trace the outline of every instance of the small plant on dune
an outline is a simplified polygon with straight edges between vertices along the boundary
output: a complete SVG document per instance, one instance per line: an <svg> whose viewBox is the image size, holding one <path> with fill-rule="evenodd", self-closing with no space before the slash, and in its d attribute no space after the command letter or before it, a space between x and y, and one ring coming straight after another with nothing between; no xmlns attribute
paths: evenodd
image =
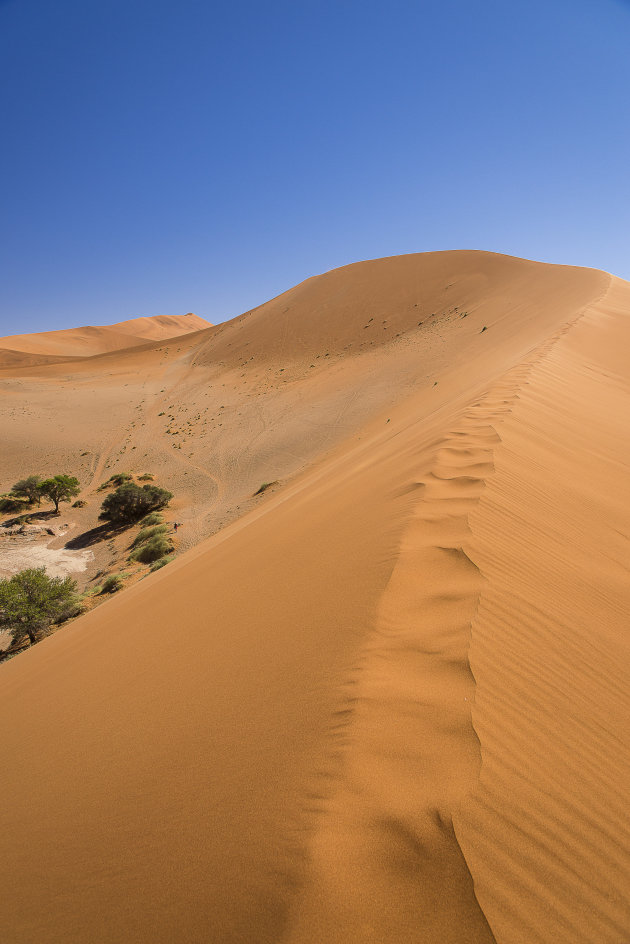
<svg viewBox="0 0 630 944"><path fill-rule="evenodd" d="M152 474L148 473L144 473L138 477L139 482L140 481L152 481L154 480L154 476Z"/></svg>
<svg viewBox="0 0 630 944"><path fill-rule="evenodd" d="M173 560L173 556L167 556L158 559L151 564L150 569L150 573L158 570L165 566Z"/></svg>
<svg viewBox="0 0 630 944"><path fill-rule="evenodd" d="M111 593L117 592L118 590L122 589L123 583L122 575L117 574L115 575L111 575L105 578L99 590L100 594Z"/></svg>
<svg viewBox="0 0 630 944"><path fill-rule="evenodd" d="M172 542L163 535L159 534L151 538L145 543L141 545L130 554L130 559L143 563L152 563L165 556L173 550Z"/></svg>
<svg viewBox="0 0 630 944"><path fill-rule="evenodd" d="M279 483L276 479L275 481L262 483L260 487L255 491L254 496L260 495L266 491L266 490L275 485Z"/></svg>
<svg viewBox="0 0 630 944"><path fill-rule="evenodd" d="M87 501L79 499L73 503L71 507L74 508L82 508L88 505Z"/></svg>
<svg viewBox="0 0 630 944"><path fill-rule="evenodd" d="M142 519L139 523L141 527L148 527L160 524L163 522L163 515L158 512L151 512Z"/></svg>
<svg viewBox="0 0 630 944"><path fill-rule="evenodd" d="M133 480L131 474L123 472L124 473L118 473L113 475L107 480L99 486L98 491L106 490L110 488L117 487Z"/></svg>
<svg viewBox="0 0 630 944"><path fill-rule="evenodd" d="M136 547L139 545L144 543L156 535L167 533L169 527L165 524L157 524L157 525L146 527L141 530L133 541L132 547Z"/></svg>

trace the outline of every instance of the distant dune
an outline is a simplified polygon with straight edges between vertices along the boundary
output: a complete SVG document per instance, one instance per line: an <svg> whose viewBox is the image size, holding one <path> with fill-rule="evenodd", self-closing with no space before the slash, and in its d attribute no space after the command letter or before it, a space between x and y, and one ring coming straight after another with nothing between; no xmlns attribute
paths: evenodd
<svg viewBox="0 0 630 944"><path fill-rule="evenodd" d="M163 340L202 330L211 326L208 322L190 313L183 316L166 316L144 317L100 327L88 327L5 337L0 339L0 367L49 363L81 357L87 357L143 344L148 340Z"/></svg>
<svg viewBox="0 0 630 944"><path fill-rule="evenodd" d="M228 323L169 340L162 337L62 363L10 364L0 372L0 429L5 450L0 492L26 473L62 469L79 475L87 499L114 471L156 471L173 493L184 553L172 563L0 668L3 765L0 846L3 868L2 937L13 944L174 944L486 944L622 944L628 940L630 860L627 796L630 779L630 605L629 284L602 272L464 251L395 257L352 265L314 278ZM48 341L29 353L57 356Z"/></svg>

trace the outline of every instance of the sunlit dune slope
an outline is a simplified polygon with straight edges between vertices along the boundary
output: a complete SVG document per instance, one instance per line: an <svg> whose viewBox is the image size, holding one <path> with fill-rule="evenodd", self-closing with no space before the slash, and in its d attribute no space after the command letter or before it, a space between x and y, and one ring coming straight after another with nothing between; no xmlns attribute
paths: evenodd
<svg viewBox="0 0 630 944"><path fill-rule="evenodd" d="M209 323L193 314L181 316L160 316L139 318L108 326L79 328L12 336L0 338L0 367L27 366L72 358L88 357L146 343L147 340L162 340L183 335L209 327Z"/></svg>
<svg viewBox="0 0 630 944"><path fill-rule="evenodd" d="M165 340L205 329L211 326L209 322L192 313L181 316L167 316L141 317L117 323L110 327L118 332L132 335L138 338L149 340Z"/></svg>
<svg viewBox="0 0 630 944"><path fill-rule="evenodd" d="M152 466L173 488L191 542L226 524L175 562L0 668L2 774L3 936L12 943L159 942L273 944L540 942L622 944L629 925L630 838L625 815L629 759L630 607L628 465L630 286L601 272L549 266L489 254L462 251L361 262L311 280L231 322L185 338L77 363L4 371L2 428L22 462L76 456L80 437L90 446L80 471L87 492L115 468ZM263 477L279 483L256 500L250 494ZM58 411L57 439L47 433L48 409Z"/></svg>

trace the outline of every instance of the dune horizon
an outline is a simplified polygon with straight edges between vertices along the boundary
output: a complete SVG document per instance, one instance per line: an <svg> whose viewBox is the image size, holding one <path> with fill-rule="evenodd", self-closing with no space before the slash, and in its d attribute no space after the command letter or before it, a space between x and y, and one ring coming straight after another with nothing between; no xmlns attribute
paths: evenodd
<svg viewBox="0 0 630 944"><path fill-rule="evenodd" d="M625 427L630 408L630 284L600 270L553 265L473 249L388 257L356 263L312 277L232 320L214 326L190 314L0 339L0 425L4 446L1 492L27 474L61 471L78 475L87 508L62 511L70 529L94 527L100 486L115 473L153 474L172 492L179 553L172 562L0 666L1 749L4 762L0 840L3 864L2 938L11 944L127 944L331 944L391 942L429 944L624 944L629 929L630 832L625 813L630 767L630 634L630 447ZM99 557L85 573L86 586L103 566Z"/></svg>

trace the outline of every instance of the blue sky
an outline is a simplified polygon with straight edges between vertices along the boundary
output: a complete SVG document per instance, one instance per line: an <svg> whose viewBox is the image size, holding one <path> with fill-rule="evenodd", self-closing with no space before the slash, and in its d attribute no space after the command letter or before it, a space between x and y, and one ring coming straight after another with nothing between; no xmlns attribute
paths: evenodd
<svg viewBox="0 0 630 944"><path fill-rule="evenodd" d="M463 248L487 249L547 261L602 268L630 280L630 4L619 0L387 0L278 0L219 3L197 0L0 0L0 65L2 109L0 248L0 335L115 321L142 315L194 312L216 323L251 308L311 275L354 261L407 252Z"/></svg>

